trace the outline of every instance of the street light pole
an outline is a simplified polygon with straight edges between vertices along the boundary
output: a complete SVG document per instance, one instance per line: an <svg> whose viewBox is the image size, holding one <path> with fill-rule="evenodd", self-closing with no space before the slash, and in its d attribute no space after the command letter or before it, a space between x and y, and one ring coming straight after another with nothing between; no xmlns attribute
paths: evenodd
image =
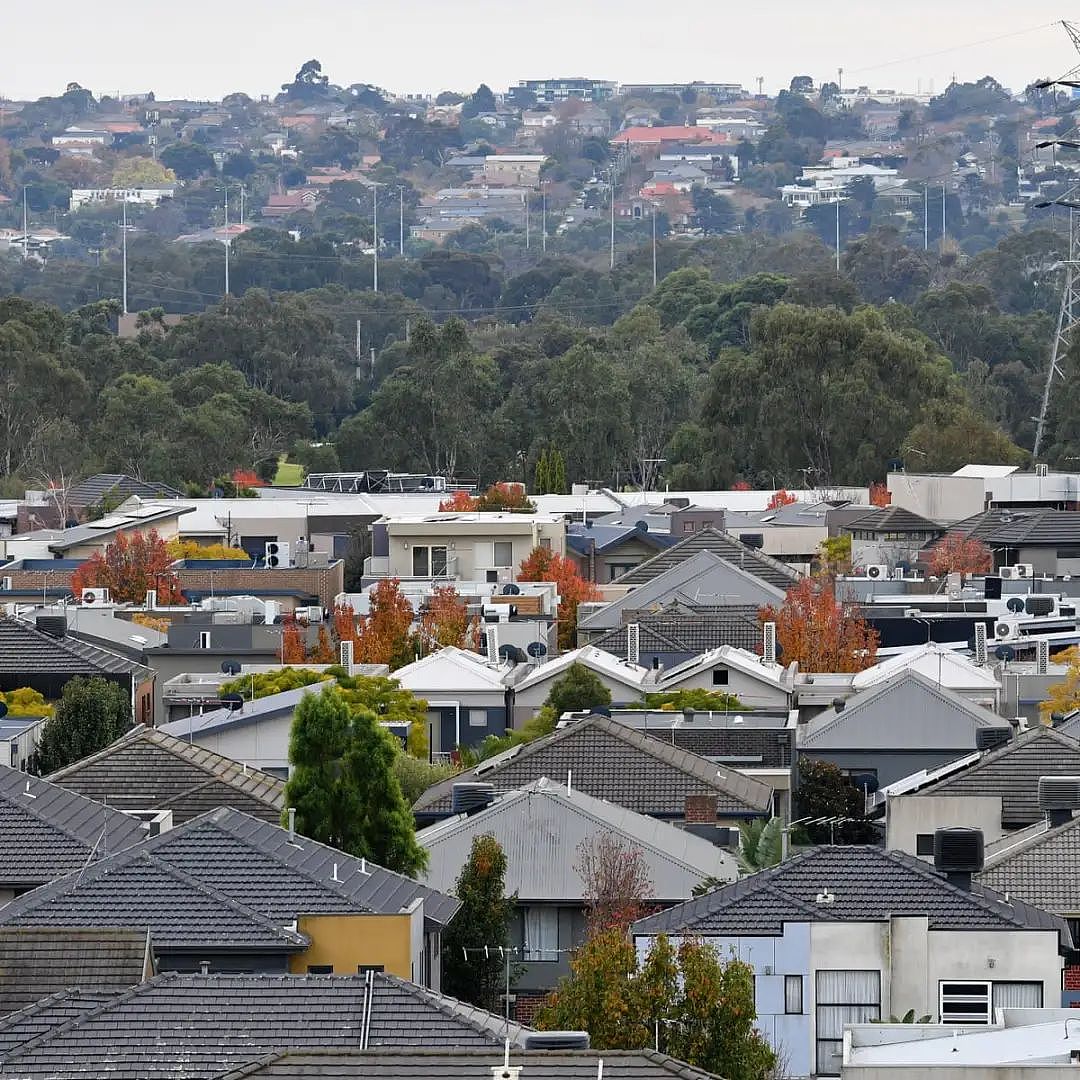
<svg viewBox="0 0 1080 1080"><path fill-rule="evenodd" d="M373 291L378 294L378 266L379 252L378 229L378 182L372 182L373 198L373 248L374 252L373 265Z"/></svg>
<svg viewBox="0 0 1080 1080"><path fill-rule="evenodd" d="M929 186L928 183L924 183L924 252L928 252L928 190Z"/></svg>
<svg viewBox="0 0 1080 1080"><path fill-rule="evenodd" d="M228 203L228 191L226 185L224 193L224 231L225 253L224 278L224 294L226 304L230 289L230 282L229 278L230 264L229 224Z"/></svg>
<svg viewBox="0 0 1080 1080"><path fill-rule="evenodd" d="M657 269L657 247L656 224L656 207L653 203L651 215L652 221L652 285L654 292L657 287L658 282Z"/></svg>
<svg viewBox="0 0 1080 1080"><path fill-rule="evenodd" d="M841 201L839 197L836 202L836 216L835 239L835 252L836 274L840 275L840 205Z"/></svg>
<svg viewBox="0 0 1080 1080"><path fill-rule="evenodd" d="M402 258L404 257L404 187L399 185L399 252Z"/></svg>
<svg viewBox="0 0 1080 1080"><path fill-rule="evenodd" d="M615 189L616 177L614 165L611 170L610 199L610 251L609 268L613 270L615 265Z"/></svg>
<svg viewBox="0 0 1080 1080"><path fill-rule="evenodd" d="M546 242L547 238L546 217L546 191L545 182L541 180L542 210L542 252L546 254Z"/></svg>
<svg viewBox="0 0 1080 1080"><path fill-rule="evenodd" d="M128 271L127 248L127 205L126 196L122 200L122 314L128 315Z"/></svg>
<svg viewBox="0 0 1080 1080"><path fill-rule="evenodd" d="M27 192L28 185L24 184L23 189L23 259L25 262L28 258L28 215Z"/></svg>

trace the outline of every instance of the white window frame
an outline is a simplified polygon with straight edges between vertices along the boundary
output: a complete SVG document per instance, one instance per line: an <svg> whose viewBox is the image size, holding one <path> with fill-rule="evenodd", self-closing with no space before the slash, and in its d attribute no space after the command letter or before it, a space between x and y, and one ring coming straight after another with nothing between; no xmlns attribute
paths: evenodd
<svg viewBox="0 0 1080 1080"><path fill-rule="evenodd" d="M512 540L498 540L492 542L492 546L491 567L498 569L503 569L513 567L514 563L513 544ZM497 554L497 550L500 545L505 545L509 547L509 554L508 561L500 562Z"/></svg>
<svg viewBox="0 0 1080 1080"><path fill-rule="evenodd" d="M523 959L527 962L556 962L559 956L558 945L559 910L555 907L540 905L524 907L523 918L524 944ZM530 940L531 935L539 940Z"/></svg>
<svg viewBox="0 0 1080 1080"><path fill-rule="evenodd" d="M939 1019L942 1024L974 1024L989 1025L992 1020L992 985L990 981L967 980L940 980L938 1002L939 1008ZM983 1008L981 1013L966 1010L954 1011L949 1006L982 1004ZM946 987L950 988L950 992L946 995Z"/></svg>
<svg viewBox="0 0 1080 1080"><path fill-rule="evenodd" d="M486 728L488 724L487 708L470 708L468 711L468 726L475 728ZM479 716L479 720L474 718Z"/></svg>

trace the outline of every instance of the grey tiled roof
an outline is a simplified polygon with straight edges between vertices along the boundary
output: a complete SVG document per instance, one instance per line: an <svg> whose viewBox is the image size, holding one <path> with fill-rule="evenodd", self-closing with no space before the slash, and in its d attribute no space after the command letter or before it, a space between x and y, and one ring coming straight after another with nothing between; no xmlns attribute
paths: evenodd
<svg viewBox="0 0 1080 1080"><path fill-rule="evenodd" d="M770 727L716 727L697 722L692 724L679 723L670 728L652 727L643 730L652 738L675 745L693 754L712 759L749 759L739 764L742 768L789 768L792 762L793 729Z"/></svg>
<svg viewBox="0 0 1080 1080"><path fill-rule="evenodd" d="M771 804L772 789L729 768L719 768L705 759L661 742L604 716L593 716L491 759L469 771L429 788L413 807L420 817L442 817L450 813L452 788L455 782L476 781L494 784L497 791L509 791L529 784L545 776L563 784L571 773L571 787L645 815L663 817L682 817L687 795L715 794L720 814L756 816L765 813Z"/></svg>
<svg viewBox="0 0 1080 1080"><path fill-rule="evenodd" d="M89 860L132 845L146 838L149 830L143 822L58 786L0 765L0 886L24 888L39 885L68 872L80 869Z"/></svg>
<svg viewBox="0 0 1080 1080"><path fill-rule="evenodd" d="M365 978L357 976L185 975L165 974L131 989L38 1038L8 1050L0 1063L0 1077L48 1077L52 1080L84 1080L106 1076L114 1080L208 1080L286 1049L305 1051L360 1048L365 1005ZM506 1027L502 1019L382 973L375 974L369 1025L369 1047L500 1048ZM514 1045L521 1042L521 1029L511 1024L509 1034Z"/></svg>
<svg viewBox="0 0 1080 1080"><path fill-rule="evenodd" d="M1056 913L1072 917L1080 917L1080 817L1054 828L1044 828L1033 835L1009 844L1010 837L1006 836L988 857L985 868L978 878L984 885Z"/></svg>
<svg viewBox="0 0 1080 1080"><path fill-rule="evenodd" d="M229 806L271 821L279 821L284 803L282 780L155 729L139 725L104 749L49 776L50 781L121 809L172 810L174 823L180 823L221 806Z"/></svg>
<svg viewBox="0 0 1080 1080"><path fill-rule="evenodd" d="M942 531L942 527L934 522L900 506L889 506L869 511L864 515L845 521L844 530L866 530L876 532L930 532Z"/></svg>
<svg viewBox="0 0 1080 1080"><path fill-rule="evenodd" d="M337 1080L370 1080L491 1080L494 1067L502 1065L504 1059L500 1050L379 1049L366 1051L316 1050L295 1050L272 1056L230 1073L220 1080L246 1080L250 1077L268 1080L298 1080L302 1078L333 1078ZM573 1051L511 1051L510 1066L522 1066L522 1080L596 1080L599 1062L602 1058L604 1080L716 1080L715 1076L653 1051L577 1050Z"/></svg>
<svg viewBox="0 0 1080 1080"><path fill-rule="evenodd" d="M999 749L985 753L969 767L921 790L924 795L999 796L1002 800L1002 822L1007 827L1019 827L1037 822L1044 816L1038 805L1038 781L1041 776L1080 776L1080 742L1051 728L1040 725Z"/></svg>
<svg viewBox="0 0 1080 1080"><path fill-rule="evenodd" d="M447 923L460 906L457 900L413 880L339 852L281 828L224 807L21 896L0 910L0 926L138 927L149 931L156 948L169 951L193 946L287 950L304 946L306 939L291 929L299 916L308 914L399 913L419 897L425 900L425 917L441 924Z"/></svg>
<svg viewBox="0 0 1080 1080"><path fill-rule="evenodd" d="M14 618L2 616L0 620L0 673L27 676L39 673L93 676L112 672L127 671L141 666L107 651L73 639L55 637Z"/></svg>
<svg viewBox="0 0 1080 1080"><path fill-rule="evenodd" d="M739 605L728 607L711 607L688 612L679 605L672 605L677 610L651 614L624 613L624 625L589 643L619 657L627 656L627 624L636 622L640 628L640 652L680 652L699 654L724 645L730 645L752 651L760 645L761 631L757 607L753 605Z"/></svg>
<svg viewBox="0 0 1080 1080"><path fill-rule="evenodd" d="M134 495L144 498L183 498L182 493L166 484L158 482L145 482L123 474L108 474L102 473L90 477L72 486L67 493L67 502L74 507L89 507L98 504L106 496L118 503Z"/></svg>
<svg viewBox="0 0 1080 1080"><path fill-rule="evenodd" d="M97 1008L114 997L114 993L102 991L72 989L59 991L33 1004L0 1018L0 1075L3 1075L2 1062L9 1052L65 1024L81 1015Z"/></svg>
<svg viewBox="0 0 1080 1080"><path fill-rule="evenodd" d="M30 928L0 928L0 1017L22 1009L73 985L102 994L119 992L143 980L148 968L149 944L146 932L129 930Z"/></svg>
<svg viewBox="0 0 1080 1080"><path fill-rule="evenodd" d="M709 551L781 589L786 589L798 580L799 575L793 568L742 543L727 533L706 527L630 570L615 582L621 585L641 584L648 581L700 551Z"/></svg>
<svg viewBox="0 0 1080 1080"><path fill-rule="evenodd" d="M1012 510L992 510L958 523L950 529L976 538L990 545L1003 546L1070 544L1080 543L1080 512L1045 509L1034 511Z"/></svg>
<svg viewBox="0 0 1080 1080"><path fill-rule="evenodd" d="M1004 929L1054 930L1068 943L1068 930L1059 918L1013 898L1009 900L975 883L970 893L952 885L927 863L911 855L874 846L825 846L800 854L779 865L634 923L633 932L639 935L667 933L712 935L780 935L785 922L868 922L885 920L898 913L926 915L932 930ZM832 903L818 903L817 896L827 890L834 898Z"/></svg>

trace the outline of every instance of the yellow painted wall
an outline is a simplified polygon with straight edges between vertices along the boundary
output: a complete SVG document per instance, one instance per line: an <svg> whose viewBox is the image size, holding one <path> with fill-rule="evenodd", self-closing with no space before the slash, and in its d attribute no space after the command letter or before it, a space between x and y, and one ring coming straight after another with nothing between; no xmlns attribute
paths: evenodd
<svg viewBox="0 0 1080 1080"><path fill-rule="evenodd" d="M311 944L305 952L290 957L290 972L306 973L309 965L333 965L334 974L356 974L359 965L383 965L386 972L407 979L413 978L411 948L411 918L409 914L358 914L305 916L299 918L297 930L310 938Z"/></svg>

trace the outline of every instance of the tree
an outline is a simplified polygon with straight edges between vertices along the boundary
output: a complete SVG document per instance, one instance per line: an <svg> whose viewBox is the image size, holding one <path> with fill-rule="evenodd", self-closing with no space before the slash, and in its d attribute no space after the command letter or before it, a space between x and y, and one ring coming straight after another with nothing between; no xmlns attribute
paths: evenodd
<svg viewBox="0 0 1080 1080"><path fill-rule="evenodd" d="M472 118L480 114L494 112L496 108L496 103L494 95L490 88L485 84L480 84L476 91L462 104L461 115L462 120Z"/></svg>
<svg viewBox="0 0 1080 1080"><path fill-rule="evenodd" d="M1063 681L1048 686L1046 699L1039 706L1042 724L1052 725L1056 717L1063 717L1080 708L1080 649L1074 646L1060 652L1054 658L1054 663L1068 666Z"/></svg>
<svg viewBox="0 0 1080 1080"><path fill-rule="evenodd" d="M920 450L919 467L928 472L952 472L970 463L1023 465L1031 456L1012 442L1006 434L969 406L943 402L929 402L925 408L925 418L907 434L905 444Z"/></svg>
<svg viewBox="0 0 1080 1080"><path fill-rule="evenodd" d="M160 162L182 180L194 180L207 173L212 173L215 169L214 159L206 149L198 143L176 143L165 148L160 155Z"/></svg>
<svg viewBox="0 0 1080 1080"><path fill-rule="evenodd" d="M433 588L430 596L422 607L420 621L420 636L428 647L436 648L450 646L462 649L466 648L466 640L469 627L468 611L464 601L453 585L440 585Z"/></svg>
<svg viewBox="0 0 1080 1080"><path fill-rule="evenodd" d="M413 658L410 652L410 633L414 616L413 608L401 591L399 579L380 580L370 592L369 614L359 618L355 639L354 658L357 663L389 664L391 671L409 662Z"/></svg>
<svg viewBox="0 0 1080 1080"><path fill-rule="evenodd" d="M807 672L858 672L875 664L878 645L878 635L861 616L855 604L837 601L833 581L827 577L805 578L788 590L783 604L778 608L770 606L762 609L759 614L760 622L775 622L777 637L785 663L797 662L801 670Z"/></svg>
<svg viewBox="0 0 1080 1080"><path fill-rule="evenodd" d="M567 712L584 710L599 707L610 708L612 701L611 692L594 672L583 664L574 662L565 673L554 681L545 702L545 706L551 709L557 717Z"/></svg>
<svg viewBox="0 0 1080 1080"><path fill-rule="evenodd" d="M443 935L442 988L445 993L491 1012L498 1012L505 985L505 961L501 950L509 946L509 929L515 906L514 899L505 897L506 854L492 835L473 837L470 855L458 878L454 892L461 902L461 908Z"/></svg>
<svg viewBox="0 0 1080 1080"><path fill-rule="evenodd" d="M800 755L798 770L798 784L795 795L795 818L836 818L845 819L833 824L800 826L798 835L807 842L817 844L835 843L844 844L872 843L877 839L874 827L865 817L865 792L850 781L833 763Z"/></svg>
<svg viewBox="0 0 1080 1080"><path fill-rule="evenodd" d="M518 580L525 582L553 582L557 584L559 597L558 628L559 647L564 650L573 649L576 636L578 607L580 603L601 600L601 595L596 587L582 578L571 560L546 548L538 547L533 549L519 567Z"/></svg>
<svg viewBox="0 0 1080 1080"><path fill-rule="evenodd" d="M291 771L285 792L286 806L296 809L296 827L306 836L399 873L414 876L426 866L427 852L416 843L414 822L393 768L395 759L400 752L392 735L380 726L375 713L365 708L351 709L339 689L330 686L318 694L306 694L297 707L290 736L289 757Z"/></svg>
<svg viewBox="0 0 1080 1080"><path fill-rule="evenodd" d="M294 616L290 615L282 622L281 662L285 665L291 665L302 664L307 658L306 643L303 632Z"/></svg>
<svg viewBox="0 0 1080 1080"><path fill-rule="evenodd" d="M174 183L177 177L173 171L151 158L141 157L130 157L122 160L112 172L112 186L118 188L164 188Z"/></svg>
<svg viewBox="0 0 1080 1080"><path fill-rule="evenodd" d="M990 549L978 539L955 532L950 532L940 539L933 547L930 553L929 566L931 573L937 576L944 576L951 573L958 573L969 575L989 573L993 570L994 558Z"/></svg>
<svg viewBox="0 0 1080 1080"><path fill-rule="evenodd" d="M647 913L643 903L652 893L652 885L642 850L611 832L603 832L588 838L580 844L575 868L584 885L583 893L587 909L588 932L590 936L602 933L611 928L620 928L625 934L631 923Z"/></svg>
<svg viewBox="0 0 1080 1080"><path fill-rule="evenodd" d="M44 724L37 752L38 772L44 775L54 772L103 749L132 727L131 696L121 685L103 678L76 677L66 683L54 713Z"/></svg>
<svg viewBox="0 0 1080 1080"><path fill-rule="evenodd" d="M849 573L852 565L852 538L850 534L833 537L829 537L821 541L818 548L818 557L822 573L834 577Z"/></svg>
<svg viewBox="0 0 1080 1080"><path fill-rule="evenodd" d="M773 494L768 501L766 509L771 511L779 509L785 506L791 505L797 502L797 498L784 489L780 489Z"/></svg>
<svg viewBox="0 0 1080 1080"><path fill-rule="evenodd" d="M782 818L772 817L767 820L759 819L739 825L740 838L737 856L740 869L743 873L750 874L779 864L782 857L782 836L784 825Z"/></svg>
<svg viewBox="0 0 1080 1080"><path fill-rule="evenodd" d="M147 533L118 533L115 540L105 548L104 554L96 552L73 573L71 581L72 591L78 596L87 587L109 588L112 601L123 603L143 603L148 591L156 590L159 603L165 606L182 602L182 596L178 579L171 569L172 560L164 542L154 529Z"/></svg>

